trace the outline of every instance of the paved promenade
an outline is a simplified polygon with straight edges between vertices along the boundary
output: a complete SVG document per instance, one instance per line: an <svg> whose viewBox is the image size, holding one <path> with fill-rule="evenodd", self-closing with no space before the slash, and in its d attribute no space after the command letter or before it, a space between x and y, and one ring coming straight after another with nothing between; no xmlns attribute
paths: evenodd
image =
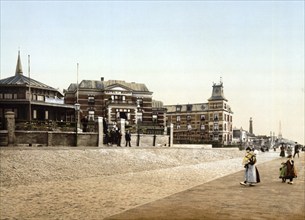
<svg viewBox="0 0 305 220"><path fill-rule="evenodd" d="M150 219L148 220L159 219L169 220L172 219L214 219L221 220L254 219L301 220L305 220L305 186L304 179L305 153L301 152L300 158L294 158L298 173L298 178L295 179L293 185L282 183L278 176L280 163L286 160L281 158L261 164L257 166L261 177L261 183L252 187L239 185L239 182L243 180L243 172L238 172L192 188L187 190L135 208L107 218L105 219Z"/></svg>

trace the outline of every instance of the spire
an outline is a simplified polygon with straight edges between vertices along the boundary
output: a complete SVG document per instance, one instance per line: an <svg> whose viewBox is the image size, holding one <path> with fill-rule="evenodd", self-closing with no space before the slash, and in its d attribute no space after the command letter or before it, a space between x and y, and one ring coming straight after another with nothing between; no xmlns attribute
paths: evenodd
<svg viewBox="0 0 305 220"><path fill-rule="evenodd" d="M23 75L22 67L21 63L20 54L20 49L18 52L18 57L17 62L15 75Z"/></svg>
<svg viewBox="0 0 305 220"><path fill-rule="evenodd" d="M278 135L279 139L282 139L282 135L281 126L281 121L279 121L279 134Z"/></svg>

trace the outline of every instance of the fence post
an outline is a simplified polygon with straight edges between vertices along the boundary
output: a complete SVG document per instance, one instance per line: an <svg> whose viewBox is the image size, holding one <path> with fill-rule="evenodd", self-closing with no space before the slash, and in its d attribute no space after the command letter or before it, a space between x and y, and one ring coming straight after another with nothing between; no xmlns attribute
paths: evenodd
<svg viewBox="0 0 305 220"><path fill-rule="evenodd" d="M103 121L103 117L98 117L98 147L102 147L104 144L104 136Z"/></svg>
<svg viewBox="0 0 305 220"><path fill-rule="evenodd" d="M170 147L174 146L173 145L173 131L174 127L172 122L170 125Z"/></svg>
<svg viewBox="0 0 305 220"><path fill-rule="evenodd" d="M15 113L10 111L9 111L5 113L6 122L8 134L8 146L13 146L15 142Z"/></svg>

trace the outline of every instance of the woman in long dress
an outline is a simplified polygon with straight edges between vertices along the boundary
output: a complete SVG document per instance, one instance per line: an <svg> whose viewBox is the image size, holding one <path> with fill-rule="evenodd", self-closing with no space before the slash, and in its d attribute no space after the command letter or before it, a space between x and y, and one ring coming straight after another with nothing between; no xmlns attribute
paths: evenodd
<svg viewBox="0 0 305 220"><path fill-rule="evenodd" d="M281 157L285 157L285 146L284 148L283 143L280 148L280 155Z"/></svg>
<svg viewBox="0 0 305 220"><path fill-rule="evenodd" d="M260 178L258 170L256 166L255 167L256 160L256 156L249 146L246 150L246 154L243 160L242 164L244 165L245 169L244 178L244 182L240 182L241 185L244 185L255 186L253 185L260 182Z"/></svg>
<svg viewBox="0 0 305 220"><path fill-rule="evenodd" d="M289 182L287 183L289 184L293 184L293 179L297 177L297 173L295 168L294 161L292 159L292 155L289 155L288 158L289 158L286 162L286 172L285 179L289 179L291 181Z"/></svg>

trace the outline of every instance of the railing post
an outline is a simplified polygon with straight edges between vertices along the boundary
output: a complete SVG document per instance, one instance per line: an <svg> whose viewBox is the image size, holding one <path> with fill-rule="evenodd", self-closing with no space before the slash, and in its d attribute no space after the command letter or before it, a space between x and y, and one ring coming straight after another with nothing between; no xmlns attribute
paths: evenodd
<svg viewBox="0 0 305 220"><path fill-rule="evenodd" d="M104 134L103 121L103 117L98 117L98 147L102 147L104 144Z"/></svg>

